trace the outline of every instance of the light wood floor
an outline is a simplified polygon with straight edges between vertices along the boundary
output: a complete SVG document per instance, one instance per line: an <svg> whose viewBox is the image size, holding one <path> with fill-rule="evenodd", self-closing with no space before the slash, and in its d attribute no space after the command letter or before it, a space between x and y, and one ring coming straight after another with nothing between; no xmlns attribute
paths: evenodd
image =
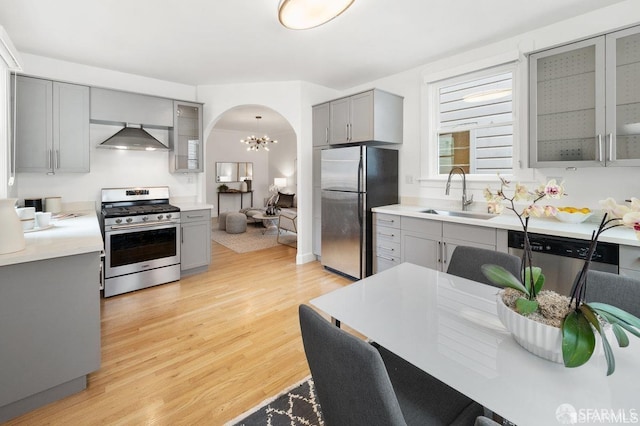
<svg viewBox="0 0 640 426"><path fill-rule="evenodd" d="M347 284L348 280L326 271L317 262L295 265L295 249L284 245L260 251L238 254L214 242L209 272L189 277L180 281L102 300L102 362L100 370L90 375L88 388L82 392L19 417L7 424L16 425L221 425L309 375L299 331L297 305Z"/></svg>

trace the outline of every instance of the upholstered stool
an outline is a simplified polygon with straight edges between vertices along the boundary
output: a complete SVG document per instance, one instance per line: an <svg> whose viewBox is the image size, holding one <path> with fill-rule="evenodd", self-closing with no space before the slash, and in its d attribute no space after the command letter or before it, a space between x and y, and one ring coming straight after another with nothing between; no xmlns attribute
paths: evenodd
<svg viewBox="0 0 640 426"><path fill-rule="evenodd" d="M219 214L218 219L218 229L221 230L226 230L226 220L228 213L229 212L223 212Z"/></svg>
<svg viewBox="0 0 640 426"><path fill-rule="evenodd" d="M226 217L226 232L230 234L235 234L242 233L246 232L247 224L247 218L244 214L240 213L228 213Z"/></svg>

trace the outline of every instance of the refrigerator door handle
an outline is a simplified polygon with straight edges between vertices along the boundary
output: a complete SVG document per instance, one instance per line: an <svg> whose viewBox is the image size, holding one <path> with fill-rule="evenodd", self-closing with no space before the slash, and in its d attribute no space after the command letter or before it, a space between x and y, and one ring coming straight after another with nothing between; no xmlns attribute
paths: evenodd
<svg viewBox="0 0 640 426"><path fill-rule="evenodd" d="M363 199L362 201L363 195L362 191L363 173L363 159L361 155L358 166L357 186L358 190L358 219L361 226L363 223Z"/></svg>

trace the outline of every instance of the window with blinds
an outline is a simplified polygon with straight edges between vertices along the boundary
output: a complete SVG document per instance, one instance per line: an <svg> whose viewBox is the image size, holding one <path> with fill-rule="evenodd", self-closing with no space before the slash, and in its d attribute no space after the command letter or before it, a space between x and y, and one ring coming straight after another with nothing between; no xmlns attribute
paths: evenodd
<svg viewBox="0 0 640 426"><path fill-rule="evenodd" d="M511 174L513 167L513 71L505 72L503 66L500 71L477 73L442 81L438 84L437 117L438 169L440 174L448 174L452 167L461 167L466 173L477 174Z"/></svg>

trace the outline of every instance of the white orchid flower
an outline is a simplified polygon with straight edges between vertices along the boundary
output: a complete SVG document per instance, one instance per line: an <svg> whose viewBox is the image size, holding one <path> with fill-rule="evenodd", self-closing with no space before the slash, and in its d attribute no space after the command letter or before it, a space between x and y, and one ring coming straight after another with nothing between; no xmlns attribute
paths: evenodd
<svg viewBox="0 0 640 426"><path fill-rule="evenodd" d="M627 213L623 216L622 220L625 226L632 227L636 226L635 225L635 224L640 223L640 211L633 211Z"/></svg>

